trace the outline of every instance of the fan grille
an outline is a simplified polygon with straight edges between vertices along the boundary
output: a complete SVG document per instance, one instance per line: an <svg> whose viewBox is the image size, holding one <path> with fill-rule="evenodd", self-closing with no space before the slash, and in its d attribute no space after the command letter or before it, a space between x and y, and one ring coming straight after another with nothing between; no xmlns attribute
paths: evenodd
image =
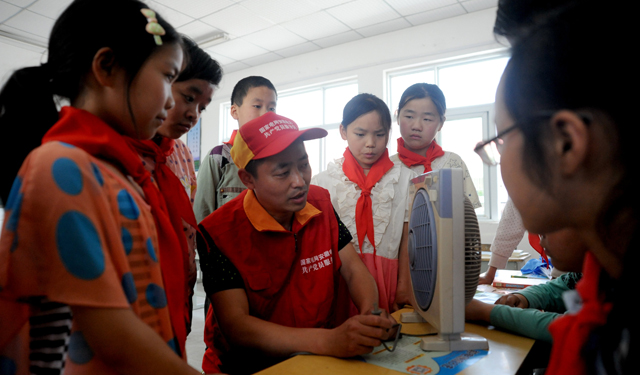
<svg viewBox="0 0 640 375"><path fill-rule="evenodd" d="M464 203L465 217L465 304L468 304L476 293L481 267L481 242L479 225L477 219L473 206L469 199L465 197Z"/></svg>
<svg viewBox="0 0 640 375"><path fill-rule="evenodd" d="M435 225L435 219L432 206L427 193L424 189L420 189L415 193L409 225L409 245L408 243L411 276L415 298L418 307L424 311L428 310L432 302L437 276L437 237Z"/></svg>

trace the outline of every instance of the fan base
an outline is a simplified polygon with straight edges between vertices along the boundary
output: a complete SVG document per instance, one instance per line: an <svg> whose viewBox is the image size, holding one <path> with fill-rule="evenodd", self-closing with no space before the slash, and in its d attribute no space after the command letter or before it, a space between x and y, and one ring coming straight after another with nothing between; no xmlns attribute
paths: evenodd
<svg viewBox="0 0 640 375"><path fill-rule="evenodd" d="M423 351L453 351L476 350L488 350L489 348L488 342L485 338L478 335L466 333L447 335L440 334L433 336L423 337L420 346Z"/></svg>

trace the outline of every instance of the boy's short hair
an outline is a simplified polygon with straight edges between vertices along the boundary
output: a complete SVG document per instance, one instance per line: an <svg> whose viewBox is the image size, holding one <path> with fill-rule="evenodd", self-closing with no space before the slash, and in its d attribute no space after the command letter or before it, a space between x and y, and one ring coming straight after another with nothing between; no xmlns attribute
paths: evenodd
<svg viewBox="0 0 640 375"><path fill-rule="evenodd" d="M274 91L277 100L277 92L274 86L271 81L261 76L249 76L239 81L235 86L232 92L231 99L231 104L241 106L245 97L250 89L256 87L266 87Z"/></svg>

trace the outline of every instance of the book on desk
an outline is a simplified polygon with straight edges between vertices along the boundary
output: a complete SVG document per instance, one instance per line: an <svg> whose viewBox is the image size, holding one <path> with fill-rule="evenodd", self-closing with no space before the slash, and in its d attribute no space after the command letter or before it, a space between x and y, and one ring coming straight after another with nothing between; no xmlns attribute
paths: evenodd
<svg viewBox="0 0 640 375"><path fill-rule="evenodd" d="M551 280L546 278L530 277L523 275L521 271L508 270L504 270L500 269L502 270L497 270L492 286L496 288L511 289L523 289L529 286L543 284Z"/></svg>

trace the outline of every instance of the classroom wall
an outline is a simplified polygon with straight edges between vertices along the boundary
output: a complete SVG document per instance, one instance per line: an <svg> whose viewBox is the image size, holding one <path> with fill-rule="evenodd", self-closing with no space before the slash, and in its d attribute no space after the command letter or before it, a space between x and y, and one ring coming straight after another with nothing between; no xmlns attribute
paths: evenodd
<svg viewBox="0 0 640 375"><path fill-rule="evenodd" d="M492 33L496 10L493 8L473 13L358 40L226 74L214 96L213 101L202 116L202 153L220 143L220 104L229 101L232 89L236 82L249 75L261 75L270 79L279 91L331 81L357 78L359 91L372 93L385 99L385 73L396 69L464 56L504 50L505 46L498 43ZM12 71L20 67L38 64L47 59L41 49L0 37L0 49L2 53L0 60L0 82L4 83ZM496 222L482 221L480 225L483 243L490 243L495 236ZM534 252L524 238L518 248Z"/></svg>

